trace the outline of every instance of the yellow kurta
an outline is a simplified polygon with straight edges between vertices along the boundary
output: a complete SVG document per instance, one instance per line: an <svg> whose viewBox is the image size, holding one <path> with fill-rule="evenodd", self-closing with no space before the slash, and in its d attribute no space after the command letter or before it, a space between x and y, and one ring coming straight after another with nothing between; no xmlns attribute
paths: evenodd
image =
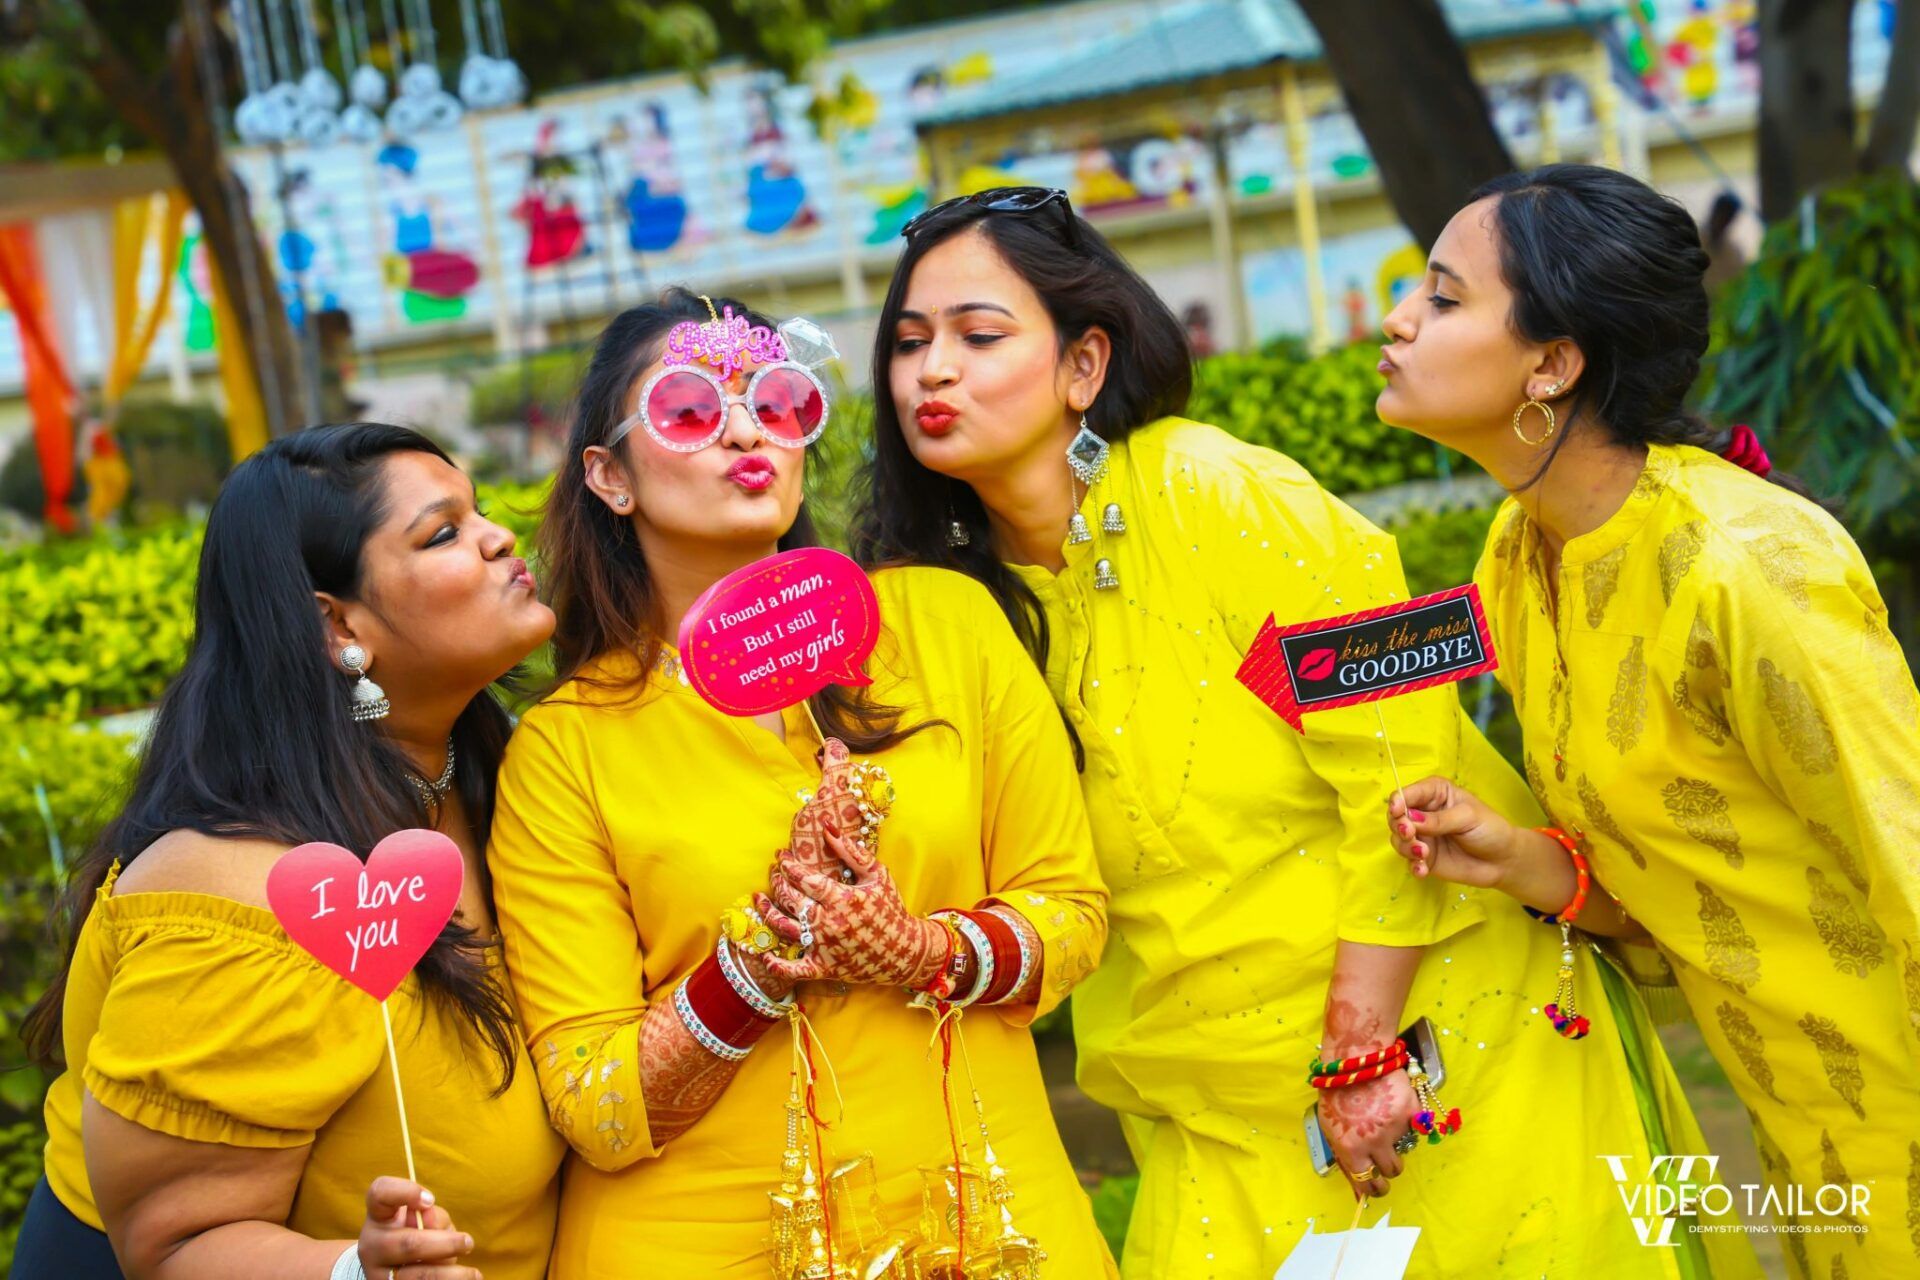
<svg viewBox="0 0 1920 1280"><path fill-rule="evenodd" d="M1655 447L1630 498L1603 526L1566 544L1559 573L1557 616L1548 610L1538 567L1537 528L1511 500L1498 516L1478 576L1524 733L1528 776L1543 805L1565 824L1583 826L1596 875L1659 940L1706 1039L1751 1113L1770 1179L1804 1186L1809 1203L1822 1183L1871 1185L1866 1235L1786 1234L1781 1241L1801 1274L1823 1280L1920 1274L1920 813L1920 702L1868 568L1842 526L1811 504L1700 449ZM1809 1211L1807 1224L1837 1221Z"/></svg>
<svg viewBox="0 0 1920 1280"><path fill-rule="evenodd" d="M775 851L787 842L798 791L818 786L817 738L802 707L784 714L786 739L712 709L679 680L656 673L645 697L619 705L575 682L527 714L509 746L489 856L508 965L553 1122L573 1147L556 1248L554 1280L625 1280L638 1272L686 1277L765 1276L769 1191L778 1179L790 1058L786 1029L777 1027L744 1063L710 1112L664 1149L650 1137L636 1052L639 1017L714 951L719 913L740 894L763 885ZM900 569L875 576L884 634L869 666L880 702L904 709L902 724L947 720L880 755L899 796L878 844L908 907L919 915L994 898L1021 912L1046 944L1039 1010L1053 1008L1095 964L1105 935L1105 902L1065 733L1041 680L989 595L972 580L937 569ZM927 1056L934 1020L893 987L807 985L799 992L832 1062L847 1110L826 1137L830 1162L872 1152L888 1223L911 1231L921 1210L920 1168L951 1159L937 1056ZM1033 1006L1016 1014L976 1010L963 1023L998 1157L1013 1179L1015 1221L1051 1255L1048 1275L1075 1279L1105 1275L1112 1266L1054 1126L1027 1022Z"/></svg>
<svg viewBox="0 0 1920 1280"><path fill-rule="evenodd" d="M1270 611L1284 624L1356 611L1407 597L1394 543L1324 491L1292 461L1191 421L1161 420L1112 448L1110 477L1094 486L1083 509L1096 529L1107 502L1121 503L1127 531L1066 548L1062 573L1020 569L1043 601L1052 633L1048 679L1087 749L1083 785L1111 901L1112 936L1102 966L1073 1000L1083 1088L1124 1114L1144 1173L1122 1269L1140 1280L1268 1277L1307 1229L1344 1230L1354 1206L1343 1178L1314 1176L1302 1127L1336 940L1428 948L1406 1009L1437 1024L1449 1079L1442 1098L1465 1113L1460 1136L1415 1150L1381 1209L1422 1230L1410 1276L1672 1276L1670 1251L1639 1247L1598 1154L1646 1156L1631 1078L1589 954L1579 955L1579 983L1595 1032L1579 1044L1560 1038L1538 1009L1554 992L1559 934L1527 919L1515 904L1412 877L1387 842L1386 807L1394 782L1374 705L1309 714L1301 737L1235 680L1237 666ZM1517 810L1529 806L1524 786L1465 719L1450 685L1380 703L1402 779L1445 773ZM1095 590L1094 562L1111 558L1120 586ZM1682 1103L1669 1136L1677 1150L1694 1138ZM1655 1045L1656 1090L1677 1093Z"/></svg>
<svg viewBox="0 0 1920 1280"><path fill-rule="evenodd" d="M80 936L64 1005L67 1070L47 1095L46 1177L61 1202L85 1223L102 1227L88 1184L80 1125L85 1092L118 1116L158 1132L194 1141L267 1149L311 1146L286 1226L316 1239L356 1239L364 1222L367 1187L377 1175L406 1175L406 1160L379 1004L297 948L267 909L190 891L112 894L117 871L98 894ZM463 1262L501 1280L541 1280L547 1270L564 1148L546 1124L531 1062L522 1053L512 1085L497 1098L499 1065L461 1016L436 998L423 1003L418 979L409 976L390 998L417 1173L477 1247Z"/></svg>

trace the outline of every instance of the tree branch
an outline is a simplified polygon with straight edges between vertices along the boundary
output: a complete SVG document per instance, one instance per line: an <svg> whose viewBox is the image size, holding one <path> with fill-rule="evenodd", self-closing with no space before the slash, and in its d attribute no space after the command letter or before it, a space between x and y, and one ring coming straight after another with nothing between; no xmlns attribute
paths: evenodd
<svg viewBox="0 0 1920 1280"><path fill-rule="evenodd" d="M1462 47L1448 25L1436 0L1300 0L1301 7L1315 26L1353 116L1379 168L1385 191L1397 214L1424 248L1430 246L1478 184L1513 169L1514 162L1492 121L1490 110Z"/></svg>
<svg viewBox="0 0 1920 1280"><path fill-rule="evenodd" d="M1861 172L1872 172L1885 168L1909 169L1920 132L1920 0L1905 0L1897 6L1886 79L1860 162Z"/></svg>

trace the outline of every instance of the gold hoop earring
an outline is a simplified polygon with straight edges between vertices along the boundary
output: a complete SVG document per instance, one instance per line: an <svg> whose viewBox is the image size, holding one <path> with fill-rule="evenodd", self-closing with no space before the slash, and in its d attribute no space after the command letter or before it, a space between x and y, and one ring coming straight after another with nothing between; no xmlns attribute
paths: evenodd
<svg viewBox="0 0 1920 1280"><path fill-rule="evenodd" d="M1557 426L1555 414L1551 406L1538 400L1529 399L1515 410L1512 420L1512 429L1517 438L1524 444L1536 448L1546 443L1553 435ZM1536 439L1529 439L1522 430L1522 418L1529 408L1537 409L1546 417L1546 430Z"/></svg>

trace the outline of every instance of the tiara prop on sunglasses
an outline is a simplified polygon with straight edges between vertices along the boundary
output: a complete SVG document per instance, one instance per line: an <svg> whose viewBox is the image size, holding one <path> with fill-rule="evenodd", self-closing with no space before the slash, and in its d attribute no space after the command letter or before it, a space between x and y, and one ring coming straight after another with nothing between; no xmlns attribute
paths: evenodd
<svg viewBox="0 0 1920 1280"><path fill-rule="evenodd" d="M733 405L745 405L757 430L770 444L797 449L813 443L824 433L830 413L827 386L813 370L839 357L829 334L814 322L797 316L775 328L753 325L729 306L719 313L706 298L711 320L677 324L667 335L664 366L643 384L638 411L616 426L607 443L611 448L639 425L662 447L678 452L696 452L715 443L723 433ZM731 395L725 384L751 361L758 364L743 395Z"/></svg>

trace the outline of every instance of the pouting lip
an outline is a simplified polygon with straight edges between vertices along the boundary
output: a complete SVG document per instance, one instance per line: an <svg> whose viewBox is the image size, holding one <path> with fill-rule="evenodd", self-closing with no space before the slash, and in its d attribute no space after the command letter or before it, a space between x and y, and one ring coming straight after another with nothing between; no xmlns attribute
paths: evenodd
<svg viewBox="0 0 1920 1280"><path fill-rule="evenodd" d="M725 472L725 479L736 480L749 475L755 476L764 475L770 477L777 475L777 469L769 458L757 454L741 457Z"/></svg>
<svg viewBox="0 0 1920 1280"><path fill-rule="evenodd" d="M1382 357L1377 367L1382 373L1397 371L1399 367L1390 355L1390 348L1381 346Z"/></svg>
<svg viewBox="0 0 1920 1280"><path fill-rule="evenodd" d="M511 569L509 577L509 585L524 586L531 589L537 586L525 560L517 557L511 561Z"/></svg>
<svg viewBox="0 0 1920 1280"><path fill-rule="evenodd" d="M942 401L935 399L930 399L919 404L914 410L916 418L923 418L943 416L953 417L958 415L958 409Z"/></svg>

